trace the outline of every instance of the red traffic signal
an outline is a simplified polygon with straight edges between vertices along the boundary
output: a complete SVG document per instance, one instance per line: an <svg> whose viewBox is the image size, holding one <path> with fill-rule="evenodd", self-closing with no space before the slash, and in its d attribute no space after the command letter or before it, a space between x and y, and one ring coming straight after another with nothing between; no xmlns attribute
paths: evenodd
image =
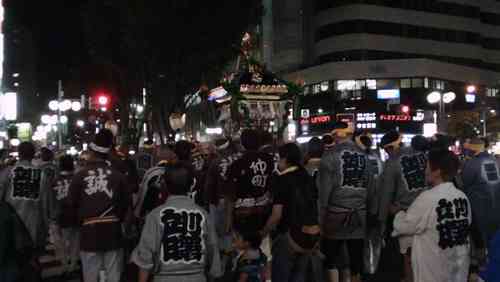
<svg viewBox="0 0 500 282"><path fill-rule="evenodd" d="M98 94L97 100L99 105L102 106L107 106L109 102L109 97L105 95L101 94L99 96Z"/></svg>
<svg viewBox="0 0 500 282"><path fill-rule="evenodd" d="M401 112L404 114L409 114L410 112L410 107L406 105L402 105L401 108Z"/></svg>

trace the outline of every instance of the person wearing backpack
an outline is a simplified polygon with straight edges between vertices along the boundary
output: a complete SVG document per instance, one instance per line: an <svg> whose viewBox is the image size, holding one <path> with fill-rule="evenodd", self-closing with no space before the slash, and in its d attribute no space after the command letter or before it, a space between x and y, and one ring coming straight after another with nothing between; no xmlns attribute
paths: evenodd
<svg viewBox="0 0 500 282"><path fill-rule="evenodd" d="M311 177L308 172L302 165L302 155L299 147L293 143L288 143L279 148L280 159L279 164L280 174L274 183L273 190L273 197L274 201L271 215L261 233L265 235L276 229L276 235L273 240L272 282L302 281L315 281L307 278L309 262L314 262L315 256L315 250L319 242L320 232L317 202L317 190ZM319 263L313 263L313 273L321 273L316 267Z"/></svg>

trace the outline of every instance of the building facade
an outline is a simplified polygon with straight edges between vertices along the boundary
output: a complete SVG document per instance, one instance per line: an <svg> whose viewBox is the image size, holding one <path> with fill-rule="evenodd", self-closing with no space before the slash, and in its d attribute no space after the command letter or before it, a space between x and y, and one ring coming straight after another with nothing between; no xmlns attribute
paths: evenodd
<svg viewBox="0 0 500 282"><path fill-rule="evenodd" d="M459 110L469 110L474 108L466 102L467 85L476 85L476 106L496 108L498 103L498 86L500 79L500 1L487 0L315 0L273 0L273 31L272 58L268 63L274 71L282 73L289 80L306 83L305 95L326 93L320 101L326 98L333 100L326 106L330 112L352 111L357 112L379 107L381 111L395 111L387 106L387 101L380 101L377 96L379 90L399 89L400 95L397 103L408 105L413 109L433 110L426 100L427 94L433 91L454 91L458 97L450 107ZM304 99L310 104L314 104L314 99Z"/></svg>
<svg viewBox="0 0 500 282"><path fill-rule="evenodd" d="M11 7L7 5L5 8L5 16L3 24L4 46L2 87L1 92L13 92L17 93L17 112L18 120L25 121L33 121L37 119L38 107L41 101L36 94L36 53L33 33L25 27L19 24L16 17L12 13Z"/></svg>

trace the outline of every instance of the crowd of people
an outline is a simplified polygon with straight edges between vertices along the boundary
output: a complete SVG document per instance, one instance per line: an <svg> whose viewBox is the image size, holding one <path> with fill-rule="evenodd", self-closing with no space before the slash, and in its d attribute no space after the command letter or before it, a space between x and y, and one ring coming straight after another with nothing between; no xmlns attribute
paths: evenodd
<svg viewBox="0 0 500 282"><path fill-rule="evenodd" d="M0 282L40 281L40 255L49 243L55 247L57 257L64 268L64 279L79 274L84 282L155 281L215 281L260 282L410 281L423 282L500 281L500 162L488 152L488 141L474 137L466 141L461 152L450 151L450 138L441 134L428 139L416 135L408 146L403 145L401 133L394 131L386 133L375 151L372 137L367 132L354 132L348 124L339 121L332 132L320 138L314 137L307 144L283 143L262 130L246 129L236 138L219 138L209 145L181 140L174 144L154 146L150 141L135 157L122 152L115 146L113 134L107 130L100 131L87 150L76 159L68 155L56 155L45 147L38 150L30 141L18 145L18 160L4 164L0 172Z"/></svg>

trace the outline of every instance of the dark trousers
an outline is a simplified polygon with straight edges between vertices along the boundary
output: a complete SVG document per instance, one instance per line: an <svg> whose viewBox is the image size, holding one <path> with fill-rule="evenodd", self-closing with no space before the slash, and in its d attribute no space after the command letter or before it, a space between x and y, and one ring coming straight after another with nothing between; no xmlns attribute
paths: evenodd
<svg viewBox="0 0 500 282"><path fill-rule="evenodd" d="M343 266L347 266L351 271L353 275L361 274L363 271L363 255L364 241L363 239L341 240L336 240L324 239L322 243L322 250L326 257L326 265L328 269L342 269ZM347 247L347 253L348 261L347 265L345 265L346 259L345 257L339 256L343 249L344 243ZM341 261L338 259L341 258Z"/></svg>
<svg viewBox="0 0 500 282"><path fill-rule="evenodd" d="M272 282L318 282L323 281L323 270L321 260L315 252L304 254L294 252L290 245L286 234L279 234L274 238L272 246L272 253L273 257L272 264Z"/></svg>

